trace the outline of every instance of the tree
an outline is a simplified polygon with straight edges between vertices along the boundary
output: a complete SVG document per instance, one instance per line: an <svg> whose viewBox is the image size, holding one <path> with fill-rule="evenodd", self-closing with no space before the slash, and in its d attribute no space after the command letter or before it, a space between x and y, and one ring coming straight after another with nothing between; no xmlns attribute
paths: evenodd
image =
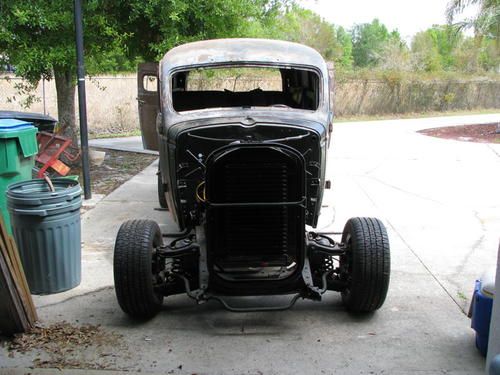
<svg viewBox="0 0 500 375"><path fill-rule="evenodd" d="M456 68L455 53L457 48L463 40L463 35L461 31L448 25L433 25L431 28L419 33L413 38L412 49L415 55L416 61L419 61L426 71L449 70Z"/></svg>
<svg viewBox="0 0 500 375"><path fill-rule="evenodd" d="M0 51L7 55L11 64L15 66L17 75L27 80L34 87L42 77L48 80L55 79L59 122L64 133L76 140L75 113L74 95L75 91L75 63L76 59L72 1L64 0L17 0L2 3L0 7ZM87 68L90 73L109 70L116 68L122 55L127 36L119 33L112 19L108 17L114 5L109 2L97 0L89 0L84 4L85 20L85 48Z"/></svg>
<svg viewBox="0 0 500 375"><path fill-rule="evenodd" d="M267 30L264 31L263 36L275 39L282 39L307 45L315 49L322 54L325 59L332 60L336 58L341 52L341 47L337 40L334 26L320 17L319 15L310 10L305 9L295 4L294 4L277 16L273 24L269 24Z"/></svg>
<svg viewBox="0 0 500 375"><path fill-rule="evenodd" d="M86 71L90 74L94 74L125 69L135 69L135 63L139 60L159 60L167 50L181 43L208 38L242 36L249 35L252 24L269 22L285 7L290 6L292 0L85 0L83 4ZM59 122L65 134L76 140L75 107L74 103L76 60L72 0L10 0L0 2L0 50L16 68L16 73L34 86L42 78L55 79Z"/></svg>
<svg viewBox="0 0 500 375"><path fill-rule="evenodd" d="M390 39L394 39L401 42L401 38L398 31L396 30L389 32L385 25L381 23L378 19L374 19L371 23L368 23L355 25L351 32L352 34L352 42L353 48L352 52L354 60L354 64L359 67L375 66L377 64L383 45Z"/></svg>
<svg viewBox="0 0 500 375"><path fill-rule="evenodd" d="M479 8L477 15L470 19L454 24L461 28L474 28L475 32L480 35L489 37L498 40L500 36L500 0L450 0L447 7L447 17L450 25L454 22L457 16L463 12L468 7L475 5Z"/></svg>
<svg viewBox="0 0 500 375"><path fill-rule="evenodd" d="M418 71L434 72L442 70L441 56L440 56L435 35L427 31L423 31L416 34L413 38L411 47L413 60L414 69Z"/></svg>
<svg viewBox="0 0 500 375"><path fill-rule="evenodd" d="M500 0L450 0L447 9L447 13L448 23L453 25L459 29L468 28L473 28L475 32L475 50L482 49L480 60L482 60L481 64L483 68L486 66L487 70L491 67L495 70L500 70ZM478 13L473 17L464 21L454 23L456 17L469 7L474 5L478 6Z"/></svg>
<svg viewBox="0 0 500 375"><path fill-rule="evenodd" d="M411 62L411 58L409 50L405 43L400 40L396 38L390 38L382 44L379 52L375 54L377 61L377 68L383 70L404 71L408 71L412 69Z"/></svg>
<svg viewBox="0 0 500 375"><path fill-rule="evenodd" d="M468 73L475 73L483 71L495 71L500 64L498 53L496 46L495 41L489 38L483 37L479 38L475 37L463 38L453 51L454 69Z"/></svg>
<svg viewBox="0 0 500 375"><path fill-rule="evenodd" d="M432 37L435 42L438 52L440 56L442 65L445 70L449 70L455 66L454 56L454 52L463 39L463 35L461 31L449 25L435 25L427 31L432 35Z"/></svg>
<svg viewBox="0 0 500 375"><path fill-rule="evenodd" d="M324 58L335 62L337 66L348 68L352 67L352 43L350 34L345 31L341 26L337 28L332 24L321 18L321 16L309 10L304 9L293 2L288 2L286 7L282 6L277 16L260 29L258 34L249 36L254 36L286 40L295 42L307 45L317 50Z"/></svg>
<svg viewBox="0 0 500 375"><path fill-rule="evenodd" d="M121 0L119 23L122 28L123 32L131 35L128 45L129 56L137 56L149 60L159 60L170 48L183 43L203 39L247 36L254 31L255 23L266 23L278 13L285 2L276 0L169 0Z"/></svg>
<svg viewBox="0 0 500 375"><path fill-rule="evenodd" d="M500 72L500 55L498 39L486 38L482 38L480 48L478 59L479 61L479 66L483 69L487 71Z"/></svg>
<svg viewBox="0 0 500 375"><path fill-rule="evenodd" d="M341 54L335 61L338 65L344 68L348 69L352 68L353 62L353 46L351 36L351 34L346 31L343 27L339 26L336 31L336 37L342 49Z"/></svg>

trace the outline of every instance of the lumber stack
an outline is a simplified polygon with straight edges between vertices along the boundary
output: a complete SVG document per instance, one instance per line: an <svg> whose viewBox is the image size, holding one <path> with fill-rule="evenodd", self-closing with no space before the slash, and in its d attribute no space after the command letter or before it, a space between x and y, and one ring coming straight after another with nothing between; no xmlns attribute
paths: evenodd
<svg viewBox="0 0 500 375"><path fill-rule="evenodd" d="M20 259L16 244L13 238L7 234L5 223L2 216L0 214L0 334L9 335L16 333L27 332L33 328L37 319L37 313L30 292L29 288Z"/></svg>

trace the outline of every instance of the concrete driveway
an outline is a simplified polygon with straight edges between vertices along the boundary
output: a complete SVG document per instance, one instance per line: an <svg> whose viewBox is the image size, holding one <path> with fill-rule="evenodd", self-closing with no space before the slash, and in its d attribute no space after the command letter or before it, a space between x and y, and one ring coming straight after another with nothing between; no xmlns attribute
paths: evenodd
<svg viewBox="0 0 500 375"><path fill-rule="evenodd" d="M336 126L333 156L328 167L334 186L331 201L337 209L336 229L341 229L342 224L348 216L371 215L381 216L391 230L393 243L402 242L404 246L462 309L467 307L474 280L487 268L495 264L500 231L500 144L483 144L446 140L420 135L417 130L447 125L454 120L459 124L465 122L468 117L413 120L401 120L367 123L343 123ZM395 269L406 266L404 271L412 271L405 260L400 264L396 248L393 253ZM474 116L474 120L481 122L494 121L495 116Z"/></svg>
<svg viewBox="0 0 500 375"><path fill-rule="evenodd" d="M94 361L112 369L148 372L190 374L415 374L484 374L484 360L475 349L470 323L463 311L467 309L474 282L484 269L495 264L500 230L500 145L466 143L432 138L418 134L415 130L439 126L500 121L498 114L492 115L336 124L328 170L334 188L327 193L320 228L341 231L345 220L352 216L377 216L386 223L391 241L392 259L391 283L387 301L381 310L370 316L352 316L343 311L339 294L329 293L321 304L304 300L287 312L237 314L226 312L216 302L196 307L185 295L166 298L164 311L151 321L139 323L128 320L117 305L112 286L112 249L115 235L121 222L129 218L154 218L163 223L165 230L176 230L165 213L157 210L155 176L157 165L152 165L108 196L83 216L84 263L82 285L74 290L56 295L36 298L41 318L47 322L66 320L70 322L100 324L106 329L123 334L123 340L112 359L95 354ZM33 355L8 357L3 349L0 354L0 367L30 367ZM332 225L333 211L337 217Z"/></svg>

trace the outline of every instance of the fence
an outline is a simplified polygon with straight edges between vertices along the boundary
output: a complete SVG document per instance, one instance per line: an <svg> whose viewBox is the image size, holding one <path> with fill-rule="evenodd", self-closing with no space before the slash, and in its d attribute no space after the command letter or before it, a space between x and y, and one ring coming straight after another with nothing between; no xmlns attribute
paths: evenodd
<svg viewBox="0 0 500 375"><path fill-rule="evenodd" d="M500 80L484 79L472 79L470 80L436 80L406 81L394 83L383 80L349 80L342 82L337 82L336 86L335 107L337 116L370 115L416 113L436 111L487 109L500 109Z"/></svg>
<svg viewBox="0 0 500 375"><path fill-rule="evenodd" d="M390 114L415 113L447 110L500 109L500 80L482 79L458 81L414 81L393 83L381 80L352 79L336 83L335 96L335 112L337 116L375 115ZM87 77L87 100L89 133L117 133L138 130L137 97L136 75ZM30 106L29 111L44 113L57 117L56 91L54 81L40 81L35 93L38 99ZM9 110L25 110L21 105L21 99L14 86L21 81L14 77L0 76L0 109ZM276 89L280 83L274 80L249 79L236 82L238 89L251 89L259 87L266 89ZM210 84L199 82L195 84L205 87L235 87L235 82L226 80Z"/></svg>

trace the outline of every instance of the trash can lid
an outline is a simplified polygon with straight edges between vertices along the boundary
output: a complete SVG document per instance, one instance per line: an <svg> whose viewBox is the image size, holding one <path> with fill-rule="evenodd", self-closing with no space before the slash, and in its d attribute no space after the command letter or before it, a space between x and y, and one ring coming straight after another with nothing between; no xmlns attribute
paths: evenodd
<svg viewBox="0 0 500 375"><path fill-rule="evenodd" d="M12 119L0 119L0 132L6 132L22 130L32 128L33 124L29 122L20 120Z"/></svg>
<svg viewBox="0 0 500 375"><path fill-rule="evenodd" d="M68 204L81 196L81 188L78 182L68 178L61 177L57 178L53 178L52 181L55 191L51 191L47 182L43 179L35 179L17 182L9 185L6 192L7 202L7 207L18 208L37 208L56 203L67 202Z"/></svg>
<svg viewBox="0 0 500 375"><path fill-rule="evenodd" d="M7 140L16 139L22 151L23 157L29 157L37 154L38 150L38 145L36 135L38 129L29 122L15 119L0 119L0 141Z"/></svg>
<svg viewBox="0 0 500 375"><path fill-rule="evenodd" d="M481 278L481 293L486 296L492 298L494 298L495 294L495 283L496 271L496 267L494 267L485 272Z"/></svg>

